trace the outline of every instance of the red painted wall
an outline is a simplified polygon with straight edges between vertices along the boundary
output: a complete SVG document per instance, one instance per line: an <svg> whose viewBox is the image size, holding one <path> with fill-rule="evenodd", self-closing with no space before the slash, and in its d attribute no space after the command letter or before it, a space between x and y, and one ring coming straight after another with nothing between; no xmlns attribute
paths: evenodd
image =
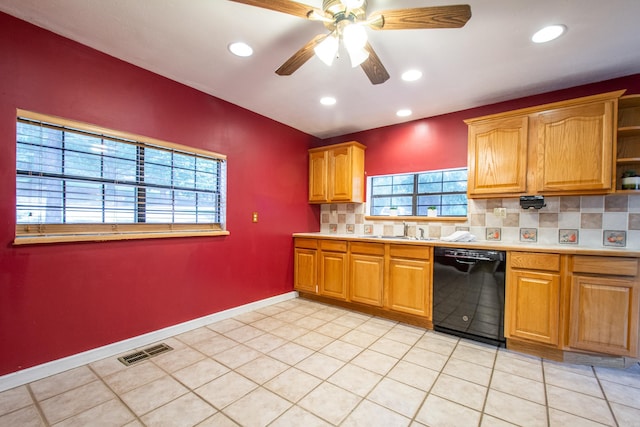
<svg viewBox="0 0 640 427"><path fill-rule="evenodd" d="M0 13L0 343L5 351L0 353L0 375L60 358L256 300L292 290L292 232L319 230L318 208L307 204L307 147L354 140L367 144L366 169L372 175L466 166L467 128L462 119L602 92L626 88L629 93L640 93L640 75L602 82L334 138L321 141L243 109L145 71ZM17 107L228 154L228 237L147 240L20 247L12 247L15 223L15 112ZM260 223L251 224L252 211L259 211Z"/></svg>
<svg viewBox="0 0 640 427"><path fill-rule="evenodd" d="M626 89L626 94L640 94L640 73L629 76L513 100L452 113L413 121L398 125L384 127L323 140L316 145L325 145L354 140L367 145L365 167L367 175L377 175L459 167L465 167L467 163L467 127L463 120L501 112L617 90Z"/></svg>
<svg viewBox="0 0 640 427"><path fill-rule="evenodd" d="M291 233L299 231L319 230L318 209L307 204L307 148L316 141L311 136L121 61L0 13L0 347L0 376L15 371L292 290L293 255ZM41 246L13 246L15 219L15 126L16 108L49 114L222 153L228 155L228 227L231 236L159 239ZM252 211L259 212L259 223L251 223Z"/></svg>

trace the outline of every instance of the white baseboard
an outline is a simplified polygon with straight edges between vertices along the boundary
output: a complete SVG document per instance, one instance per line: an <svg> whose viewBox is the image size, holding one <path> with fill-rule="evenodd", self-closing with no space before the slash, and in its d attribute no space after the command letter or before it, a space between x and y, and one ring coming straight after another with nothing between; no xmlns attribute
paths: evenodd
<svg viewBox="0 0 640 427"><path fill-rule="evenodd" d="M109 357L112 357L131 350L142 347L197 328L277 303L296 298L299 294L294 291L219 312L179 324L97 348L12 373L0 377L0 392L78 367Z"/></svg>

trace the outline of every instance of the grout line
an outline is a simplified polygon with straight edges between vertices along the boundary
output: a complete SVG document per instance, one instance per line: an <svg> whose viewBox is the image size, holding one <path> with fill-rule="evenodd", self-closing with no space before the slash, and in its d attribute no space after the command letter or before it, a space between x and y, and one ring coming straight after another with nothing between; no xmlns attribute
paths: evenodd
<svg viewBox="0 0 640 427"><path fill-rule="evenodd" d="M51 425L45 415L40 405L40 403L36 398L31 388L31 383L27 384L26 383L26 388L39 415L43 423L47 427Z"/></svg>
<svg viewBox="0 0 640 427"><path fill-rule="evenodd" d="M601 382L596 370L594 366L591 366L594 376L602 393L604 399L610 411L612 417L614 421L616 427L620 426L616 417L610 402L604 389Z"/></svg>
<svg viewBox="0 0 640 427"><path fill-rule="evenodd" d="M317 350L294 341L299 337L292 339L278 337L283 339L283 343L272 349L265 352L257 350L262 356L271 358L287 365L286 369L260 384L256 382L236 370L256 359L253 359L235 368L230 367L216 359L215 354L210 356L176 337L180 334L172 336L185 346L174 350L175 351L184 348L194 351L204 356L204 359L197 360L172 372L155 363L155 360L149 360L153 366L157 367L166 375L173 379L187 390L187 393L180 395L176 399L180 398L190 393L194 394L200 399L216 410L214 414L201 422L205 421L214 416L223 416L236 422L223 409L233 404L247 395L259 389L262 389L274 394L291 405L268 424L274 423L293 408L297 407L303 409L298 403L323 384L327 384L334 386L351 393L351 391L341 386L329 382L330 378L349 365L358 367L381 376L363 396L353 393L358 397L359 401L344 417L338 424L342 424L367 400L405 418L410 419L410 423L419 423L416 419L421 410L423 409L436 384L443 374L448 363L453 359L459 360L469 363L474 363L467 360L454 357L456 350L460 348L466 347L463 340L458 338L446 357L445 361L440 369L436 371L435 370L403 359L407 354L415 349L430 351L426 348L418 347L417 343L434 332L424 328L414 328L420 331L420 337L410 345L405 342L387 337L393 330L404 325L404 324L396 322L392 322L387 330L388 323L384 325L384 330L380 329L381 335L377 333L369 333L358 329L375 319L380 319L376 316L366 315L346 309L341 309L340 314L327 321L328 316L314 318L324 322L312 329L307 329L307 327L303 327L306 331L302 336L312 332L325 336L331 339L330 344L338 341L349 344L356 345L360 350L347 360L340 359L324 353L321 350L327 347L324 345ZM207 359L212 360L220 364L230 371L213 379L197 387L201 387L222 376L232 372L245 378L256 384L258 386L231 402L223 408L219 409L208 401L193 389L174 377L174 373ZM340 367L325 378L321 378L319 383L308 391L295 402L279 394L268 389L265 384L272 380L283 373L293 368L297 369L309 375L314 375L296 366L314 355L322 355L327 357L331 357L341 362ZM408 387L414 388L425 394L422 402L417 405L412 417L399 412L395 409L391 408L368 399L376 388L387 378L393 381L397 381ZM389 377L389 373L403 361L436 372L436 376L427 391L409 384ZM351 363L365 351L370 351L393 358L395 361L385 374L381 374L375 371ZM312 352L294 364L290 364L268 354L288 344L296 344ZM443 399L473 410L480 413L479 424L485 417L490 415L485 413L488 398L497 368L499 367L498 358L500 354L500 348L496 348L493 352L493 361L488 383L485 387L486 391L482 408L480 411L449 399ZM372 347L382 339L385 339L408 345L407 350L399 357L393 356L373 349ZM305 317L313 317L313 313L318 313L333 306L314 302L309 302L310 306L305 303L300 306L304 306L305 315L292 321L283 321L285 326L299 326L299 322L304 322ZM342 340L346 335L356 330L362 333L366 333L375 337L373 342L364 347ZM537 358L542 370L542 382L544 393L544 403L546 411L546 421L549 426L551 422L550 410L554 409L549 406L549 398L547 378L547 374L543 358ZM100 381L110 390L118 401L133 415L134 419L141 423L141 418L122 400L121 395L115 392L102 376L98 374L90 364L85 364L95 376ZM34 382L26 384L26 388L40 418L45 426L50 426L39 402L36 398L31 387ZM367 317L365 320L356 326L349 327L335 321L345 316L349 316L352 313ZM597 373L595 368L591 365L591 369L603 395L616 426L620 426L612 407L611 403L607 397L602 382ZM345 333L337 334L332 335L340 335L336 337L318 332L318 329L329 324L333 324L347 328ZM278 319L273 317L288 310L296 311L290 307L281 311L270 314L259 313L265 317L253 321L249 323L242 322L242 327L247 326L255 327L253 323L269 318ZM238 342L225 335L232 331L227 331L223 333L213 330L212 331L216 334L236 342L236 346L247 344ZM269 331L258 328L261 332L260 337L269 334L274 335ZM333 425L332 423L313 412L307 411L316 417L325 421ZM149 411L150 413L174 401L173 400ZM307 307L314 307L316 311L308 312ZM90 410L107 402L103 402L86 410ZM73 415L67 419L83 413L84 411ZM569 390L577 393L586 394L575 390ZM466 378L454 377L467 381ZM62 393L65 393L78 387L73 388ZM579 417L579 415L568 413L572 415ZM502 419L499 415L494 417ZM204 328L211 325L203 325ZM368 326L375 326L373 323ZM529 362L527 359L522 362ZM128 369L132 367L127 367L123 369ZM436 353L444 356L442 353ZM83 384L77 387L87 385ZM529 401L527 398L521 398ZM510 373L513 375L521 375ZM144 386L140 385L136 388ZM539 402L531 401L535 403Z"/></svg>
<svg viewBox="0 0 640 427"><path fill-rule="evenodd" d="M141 423L139 424L145 425L140 418L126 403L116 391L112 389L110 385L104 380L102 376L98 374L90 364L87 364L88 369L104 384L106 388L110 390L114 395L116 400L120 401L121 404L133 415L134 419Z"/></svg>
<svg viewBox="0 0 640 427"><path fill-rule="evenodd" d="M491 374L488 383L486 387L486 392L480 415L479 425L483 425L482 424L483 419L486 414L485 412L486 406L488 399L489 394L491 390L491 386L493 379L497 362L498 356L501 347L497 347L493 363L491 369Z"/></svg>

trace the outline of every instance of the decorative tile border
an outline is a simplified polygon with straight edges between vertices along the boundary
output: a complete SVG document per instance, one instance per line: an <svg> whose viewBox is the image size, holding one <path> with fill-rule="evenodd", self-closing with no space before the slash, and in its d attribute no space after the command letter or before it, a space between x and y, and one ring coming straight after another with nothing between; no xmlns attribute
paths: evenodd
<svg viewBox="0 0 640 427"><path fill-rule="evenodd" d="M535 228L520 228L520 241L525 242L537 242L537 229Z"/></svg>
<svg viewBox="0 0 640 427"><path fill-rule="evenodd" d="M621 230L604 230L603 235L603 246L626 247L626 232Z"/></svg>
<svg viewBox="0 0 640 427"><path fill-rule="evenodd" d="M578 237L579 233L578 229L560 229L559 231L558 242L561 244L578 244Z"/></svg>
<svg viewBox="0 0 640 427"><path fill-rule="evenodd" d="M486 231L486 240L491 241L500 241L501 239L501 229L499 228L487 228Z"/></svg>
<svg viewBox="0 0 640 427"><path fill-rule="evenodd" d="M521 210L517 198L477 199L469 199L469 216L458 221L441 221L418 222L406 217L410 235L419 235L419 228L424 230L424 235L436 239L450 234L457 230L468 230L480 240L510 242L524 242L551 245L555 244L584 246L593 248L607 246L634 248L640 249L640 190L638 195L619 195L567 196L549 197L545 199L547 206L539 211L532 212ZM320 231L329 234L375 235L400 235L403 231L403 219L382 217L366 219L366 204L321 204L320 221ZM506 207L507 214L506 218L495 216L494 207ZM624 232L624 235L607 236L614 238L614 242L606 241L605 232ZM536 231L525 238L521 233L521 228ZM495 238L495 231L499 231L499 238ZM575 231L575 242L573 237Z"/></svg>

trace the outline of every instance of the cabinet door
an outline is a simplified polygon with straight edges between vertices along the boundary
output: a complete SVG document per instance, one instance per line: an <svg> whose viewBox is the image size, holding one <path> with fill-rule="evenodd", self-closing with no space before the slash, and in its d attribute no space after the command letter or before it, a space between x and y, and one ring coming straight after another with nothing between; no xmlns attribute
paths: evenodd
<svg viewBox="0 0 640 427"><path fill-rule="evenodd" d="M312 249L295 248L294 253L294 289L305 292L317 293L317 251Z"/></svg>
<svg viewBox="0 0 640 427"><path fill-rule="evenodd" d="M353 174L352 170L351 147L340 147L332 149L329 153L329 199L332 201L350 201L352 197Z"/></svg>
<svg viewBox="0 0 640 427"><path fill-rule="evenodd" d="M607 190L611 188L614 125L613 121L615 101L605 101L578 106L561 108L540 113L534 118L532 134L537 136L537 151L538 161L536 177L536 185L538 192Z"/></svg>
<svg viewBox="0 0 640 427"><path fill-rule="evenodd" d="M327 151L321 151L317 152L313 152L309 154L309 202L321 203L328 202L328 168L329 164Z"/></svg>
<svg viewBox="0 0 640 427"><path fill-rule="evenodd" d="M569 345L574 348L624 356L637 357L638 323L638 298L635 281L630 279L573 275L572 280L570 314L570 330Z"/></svg>
<svg viewBox="0 0 640 427"><path fill-rule="evenodd" d="M558 345L559 323L559 305L560 275L554 274L530 271L510 270L506 283L505 318L505 337L510 338L520 338L547 344Z"/></svg>
<svg viewBox="0 0 640 427"><path fill-rule="evenodd" d="M390 309L402 312L426 317L431 319L431 274L429 261L423 260L395 258L391 258L389 264L389 287L388 304Z"/></svg>
<svg viewBox="0 0 640 427"><path fill-rule="evenodd" d="M384 257L376 255L352 254L350 260L350 297L351 301L372 305L380 307L383 305L384 263Z"/></svg>
<svg viewBox="0 0 640 427"><path fill-rule="evenodd" d="M468 169L468 192L470 196L479 195L514 193L522 193L526 192L528 120L527 115L518 117L494 119L469 126Z"/></svg>
<svg viewBox="0 0 640 427"><path fill-rule="evenodd" d="M320 258L320 277L319 281L320 285L319 293L322 295L345 300L347 296L347 253L327 252L322 251Z"/></svg>

